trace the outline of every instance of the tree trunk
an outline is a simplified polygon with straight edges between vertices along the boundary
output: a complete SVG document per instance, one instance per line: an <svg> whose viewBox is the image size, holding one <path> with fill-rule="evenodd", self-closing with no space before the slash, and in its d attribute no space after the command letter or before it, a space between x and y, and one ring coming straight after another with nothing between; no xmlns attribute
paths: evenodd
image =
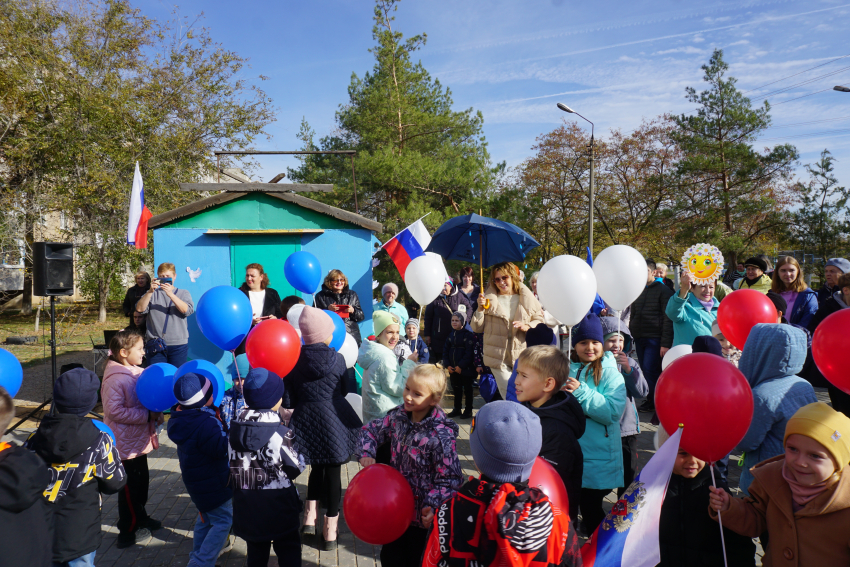
<svg viewBox="0 0 850 567"><path fill-rule="evenodd" d="M101 269L98 270L99 280L97 283L98 289L98 323L102 323L106 322L108 294L109 290L109 276L105 258L106 243L104 237L104 241L99 251L99 261Z"/></svg>
<svg viewBox="0 0 850 567"><path fill-rule="evenodd" d="M21 315L28 316L32 314L33 294L33 267L32 252L34 244L34 219L32 214L25 212L24 217L24 237L25 241L24 258L24 276L21 309ZM24 201L30 201L29 198Z"/></svg>

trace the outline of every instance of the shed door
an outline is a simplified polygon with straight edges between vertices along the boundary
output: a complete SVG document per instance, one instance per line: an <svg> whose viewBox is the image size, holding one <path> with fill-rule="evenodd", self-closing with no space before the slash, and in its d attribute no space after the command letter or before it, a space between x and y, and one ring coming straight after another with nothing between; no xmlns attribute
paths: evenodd
<svg viewBox="0 0 850 567"><path fill-rule="evenodd" d="M257 263L262 265L270 281L269 286L277 291L281 298L291 295L296 295L296 290L287 282L284 272L284 264L287 257L291 254L301 249L301 234L270 234L266 235L258 234L230 234L232 284L237 287L241 286L245 280L245 268L248 264Z"/></svg>

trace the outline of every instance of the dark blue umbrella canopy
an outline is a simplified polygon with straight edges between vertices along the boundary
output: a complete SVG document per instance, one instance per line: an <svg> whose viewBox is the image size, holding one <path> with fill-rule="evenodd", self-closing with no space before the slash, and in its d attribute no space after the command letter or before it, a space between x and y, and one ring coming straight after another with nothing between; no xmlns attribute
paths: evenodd
<svg viewBox="0 0 850 567"><path fill-rule="evenodd" d="M468 215L453 218L442 224L432 236L431 242L425 251L437 253L447 260L461 260L491 266L505 261L518 262L523 261L529 251L541 245L526 232L513 224L473 213Z"/></svg>

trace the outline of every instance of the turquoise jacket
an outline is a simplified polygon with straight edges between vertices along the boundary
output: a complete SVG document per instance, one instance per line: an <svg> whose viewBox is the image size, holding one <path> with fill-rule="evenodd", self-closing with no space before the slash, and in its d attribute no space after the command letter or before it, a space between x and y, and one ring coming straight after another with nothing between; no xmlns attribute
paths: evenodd
<svg viewBox="0 0 850 567"><path fill-rule="evenodd" d="M416 363L405 359L401 367L394 352L382 344L368 340L364 340L359 350L357 362L364 370L362 381L362 415L363 423L368 423L375 419L383 418L389 410L402 404L402 397L408 375L412 369L416 367Z"/></svg>
<svg viewBox="0 0 850 567"><path fill-rule="evenodd" d="M574 378L578 372L580 385L573 393L587 417L585 434L579 439L583 454L583 468L582 488L607 489L622 487L624 478L622 450L619 421L626 405L626 386L612 353L605 352L602 361L603 372L599 385L595 385L593 375L586 375L586 364L572 362L570 376Z"/></svg>
<svg viewBox="0 0 850 567"><path fill-rule="evenodd" d="M383 300L379 300L377 304L374 304L373 311L387 311L399 318L401 322L400 331L401 335L405 337L405 330L406 323L409 317L407 309L396 301L394 301L392 305L388 307Z"/></svg>
<svg viewBox="0 0 850 567"><path fill-rule="evenodd" d="M709 313L693 294L689 293L686 299L682 299L678 294L673 295L668 302L666 309L666 315L673 321L674 333L673 347L684 344L691 346L697 336L712 335L712 324L717 318L719 302L716 298L712 298L713 306Z"/></svg>

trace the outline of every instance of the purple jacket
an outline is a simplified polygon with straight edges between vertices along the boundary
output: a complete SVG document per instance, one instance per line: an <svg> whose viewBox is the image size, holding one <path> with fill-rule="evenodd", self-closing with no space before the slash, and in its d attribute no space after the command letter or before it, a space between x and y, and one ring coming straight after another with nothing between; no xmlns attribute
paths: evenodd
<svg viewBox="0 0 850 567"><path fill-rule="evenodd" d="M402 405L388 411L385 417L373 421L363 426L361 441L361 457L375 458L376 450L379 445L390 442L392 450L391 466L400 471L412 488L415 502L413 524L419 527L423 527L420 521L422 508L429 505L435 512L443 502L453 497L463 481L461 469L456 448L456 440L459 429L456 423L448 418L441 407L436 406L428 416L420 422L413 423Z"/></svg>

